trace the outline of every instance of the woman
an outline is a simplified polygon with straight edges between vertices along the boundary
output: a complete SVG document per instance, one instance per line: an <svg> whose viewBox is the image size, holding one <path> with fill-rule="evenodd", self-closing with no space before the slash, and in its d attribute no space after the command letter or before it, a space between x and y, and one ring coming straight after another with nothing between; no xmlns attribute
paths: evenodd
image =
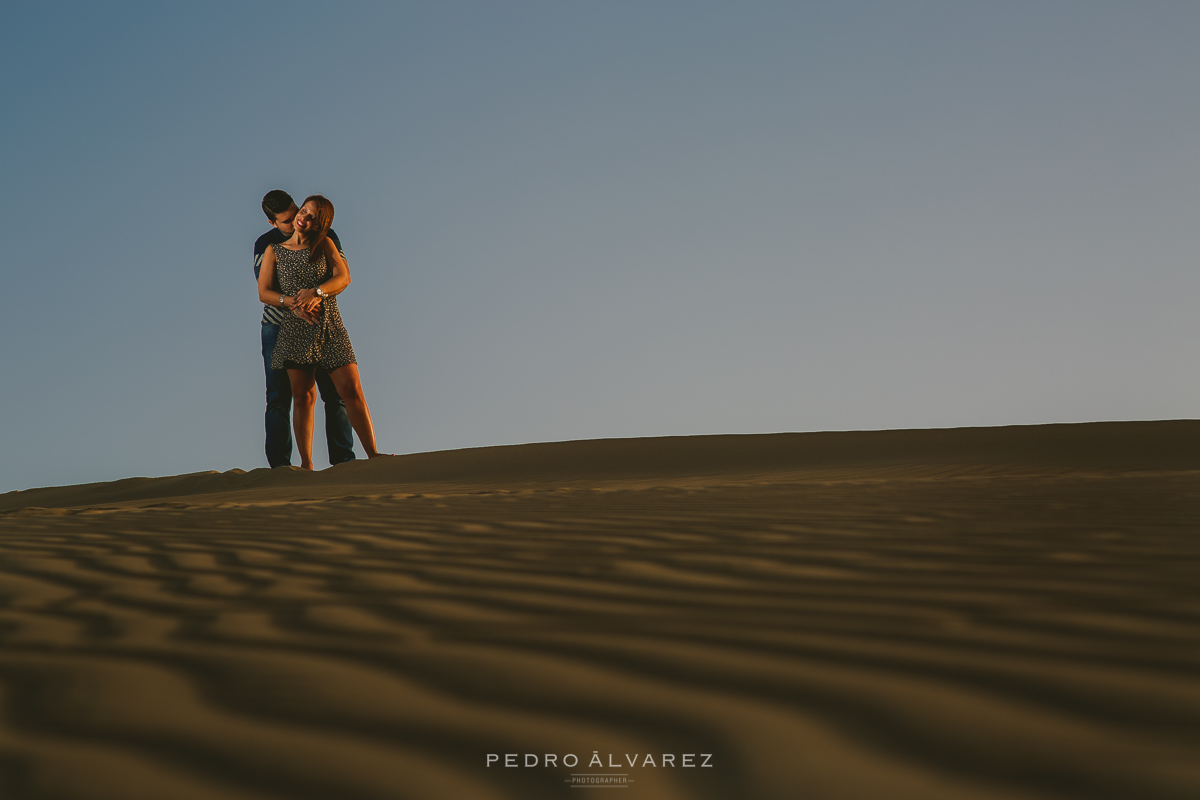
<svg viewBox="0 0 1200 800"><path fill-rule="evenodd" d="M315 368L327 371L345 404L349 420L369 458L379 457L371 417L361 386L358 369L351 343L340 316L335 297L351 283L347 263L327 235L335 213L332 203L323 196L314 195L307 198L295 217L293 238L281 244L274 244L264 253L258 283L260 301L294 311L284 317L271 363L272 369L287 369L293 396L293 427L303 469L312 470L312 440L316 397ZM277 280L280 291L274 290Z"/></svg>

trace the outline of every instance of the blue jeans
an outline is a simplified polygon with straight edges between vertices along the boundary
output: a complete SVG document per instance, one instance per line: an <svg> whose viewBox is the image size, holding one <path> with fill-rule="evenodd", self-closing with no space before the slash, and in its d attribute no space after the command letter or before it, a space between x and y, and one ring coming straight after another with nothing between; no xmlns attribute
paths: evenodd
<svg viewBox="0 0 1200 800"><path fill-rule="evenodd" d="M263 323L261 337L266 380L265 447L267 459L272 468L290 465L293 444L290 417L292 394L287 370L273 370L270 365L280 326ZM316 370L316 381L325 410L325 425L330 465L356 459L353 449L353 432L344 404L327 372Z"/></svg>

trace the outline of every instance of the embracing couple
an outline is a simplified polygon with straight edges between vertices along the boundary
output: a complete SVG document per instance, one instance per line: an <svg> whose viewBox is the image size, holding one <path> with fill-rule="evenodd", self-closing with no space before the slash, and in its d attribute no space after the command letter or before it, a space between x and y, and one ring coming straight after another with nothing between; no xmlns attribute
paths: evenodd
<svg viewBox="0 0 1200 800"><path fill-rule="evenodd" d="M288 193L276 189L263 197L262 208L272 228L254 243L254 267L259 300L265 304L262 322L262 350L266 375L266 454L271 467L291 465L292 436L288 428L289 405L294 405L292 420L302 468L311 470L315 404L318 388L324 404L330 464L354 460L352 429L370 459L382 455L377 451L372 420L361 386L356 359L335 299L351 282L340 241L331 228L334 215L333 203L321 195L309 196L299 208Z"/></svg>

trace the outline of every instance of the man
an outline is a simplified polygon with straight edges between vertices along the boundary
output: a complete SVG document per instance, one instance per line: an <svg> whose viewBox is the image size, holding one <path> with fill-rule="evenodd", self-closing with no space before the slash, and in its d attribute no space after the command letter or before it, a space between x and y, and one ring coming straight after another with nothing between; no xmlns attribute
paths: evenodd
<svg viewBox="0 0 1200 800"><path fill-rule="evenodd" d="M286 370L272 370L271 362L283 314L292 312L272 306L264 306L261 328L261 338L266 378L265 446L267 459L271 467L290 466L293 442L290 421L292 398L290 381ZM343 402L327 373L317 369L316 380L325 410L325 425L330 465L354 460L353 433ZM254 246L254 277L258 279L263 256L268 246L289 240L294 232L293 222L298 210L291 196L282 190L274 190L263 196L262 207L272 229L258 238ZM331 229L328 235L340 252L342 247L336 234Z"/></svg>

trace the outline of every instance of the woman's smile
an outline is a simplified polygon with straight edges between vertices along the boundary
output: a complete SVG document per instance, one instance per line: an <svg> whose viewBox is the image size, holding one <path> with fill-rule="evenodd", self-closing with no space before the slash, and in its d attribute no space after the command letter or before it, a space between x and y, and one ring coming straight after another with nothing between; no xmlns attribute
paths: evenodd
<svg viewBox="0 0 1200 800"><path fill-rule="evenodd" d="M297 213L293 223L296 228L302 231L306 230L311 227L315 215L313 210L306 203Z"/></svg>

